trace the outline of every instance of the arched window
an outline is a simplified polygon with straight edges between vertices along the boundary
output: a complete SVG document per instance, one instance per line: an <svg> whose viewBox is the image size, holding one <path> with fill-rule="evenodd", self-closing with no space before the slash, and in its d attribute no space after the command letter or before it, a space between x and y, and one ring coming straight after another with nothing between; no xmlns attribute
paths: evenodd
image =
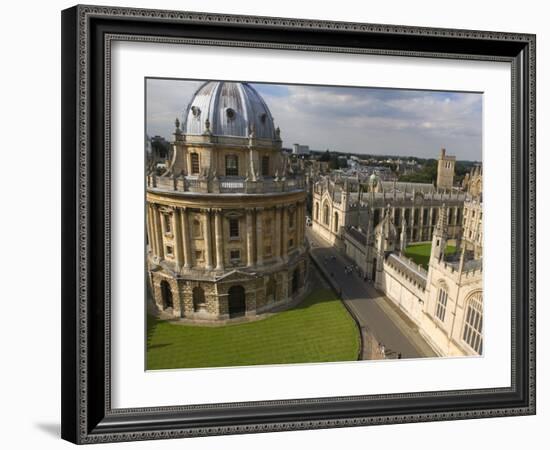
<svg viewBox="0 0 550 450"><path fill-rule="evenodd" d="M201 311L206 309L206 303L204 291L201 287L195 287L193 290L193 308L195 312Z"/></svg>
<svg viewBox="0 0 550 450"><path fill-rule="evenodd" d="M482 334L483 326L483 313L482 292L478 291L471 295L467 301L462 340L478 354L482 354L483 339Z"/></svg>
<svg viewBox="0 0 550 450"><path fill-rule="evenodd" d="M199 157L198 153L192 153L190 154L191 168L191 174L199 174L200 169L199 162Z"/></svg>
<svg viewBox="0 0 550 450"><path fill-rule="evenodd" d="M319 221L319 203L316 203L315 206L315 220Z"/></svg>
<svg viewBox="0 0 550 450"><path fill-rule="evenodd" d="M327 204L325 203L323 207L323 223L327 225L329 224L329 208Z"/></svg>
<svg viewBox="0 0 550 450"><path fill-rule="evenodd" d="M339 217L338 212L335 212L334 215L334 231L337 232L338 232L339 226Z"/></svg>
<svg viewBox="0 0 550 450"><path fill-rule="evenodd" d="M436 317L442 322L444 322L446 313L447 302L448 298L448 293L445 285L441 285L438 290L436 308Z"/></svg>
<svg viewBox="0 0 550 450"><path fill-rule="evenodd" d="M237 155L226 155L225 160L225 168L226 176L237 176L239 175L238 166L238 159Z"/></svg>

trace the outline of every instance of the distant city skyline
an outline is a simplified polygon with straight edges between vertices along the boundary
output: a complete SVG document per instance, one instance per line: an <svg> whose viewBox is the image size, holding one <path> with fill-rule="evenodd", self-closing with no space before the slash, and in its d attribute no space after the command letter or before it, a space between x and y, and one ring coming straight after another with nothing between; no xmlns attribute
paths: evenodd
<svg viewBox="0 0 550 450"><path fill-rule="evenodd" d="M448 153L456 156L458 160L482 161L482 94L476 93L353 87L290 85L258 83L250 83L264 99L274 118L276 126L280 127L284 147L291 147L295 143L307 145L313 150L328 150L349 153L410 157L437 158L441 147L445 147ZM147 79L146 133L150 136L160 135L171 141L176 116L183 122L187 106L196 90L202 85L203 81L163 79Z"/></svg>

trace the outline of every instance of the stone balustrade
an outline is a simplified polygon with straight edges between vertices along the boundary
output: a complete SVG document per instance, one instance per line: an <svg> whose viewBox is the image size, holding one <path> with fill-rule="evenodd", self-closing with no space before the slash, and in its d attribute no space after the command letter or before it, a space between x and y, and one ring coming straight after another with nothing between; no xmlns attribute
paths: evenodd
<svg viewBox="0 0 550 450"><path fill-rule="evenodd" d="M277 178L269 177L265 177L255 181L242 177L215 177L211 178L201 177L189 177L181 176L177 177L148 175L146 181L148 189L166 192L214 193L229 194L258 194L299 191L305 189L305 180L303 176L299 175L288 177L281 177Z"/></svg>

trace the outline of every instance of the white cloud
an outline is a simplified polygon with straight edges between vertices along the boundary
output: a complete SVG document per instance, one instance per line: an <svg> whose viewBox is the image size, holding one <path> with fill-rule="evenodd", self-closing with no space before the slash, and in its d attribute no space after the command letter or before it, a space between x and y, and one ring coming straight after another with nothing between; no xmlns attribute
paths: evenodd
<svg viewBox="0 0 550 450"><path fill-rule="evenodd" d="M363 153L413 155L424 157L436 157L440 147L444 146L459 159L481 160L482 125L481 116L481 94L463 93L450 93L388 89L366 89L287 85L279 89L274 85L267 86L255 85L262 94L274 117L276 123L280 128L285 147L298 142L320 150L328 148L339 151ZM170 138L176 114L181 118L186 106L200 82L156 80L151 80L148 86L148 112L147 129L149 134L160 134Z"/></svg>

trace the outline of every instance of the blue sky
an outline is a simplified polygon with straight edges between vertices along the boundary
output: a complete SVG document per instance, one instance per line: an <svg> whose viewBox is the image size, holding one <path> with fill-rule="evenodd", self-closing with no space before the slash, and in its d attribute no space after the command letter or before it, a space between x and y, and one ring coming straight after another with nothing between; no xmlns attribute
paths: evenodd
<svg viewBox="0 0 550 450"><path fill-rule="evenodd" d="M481 161L482 131L482 94L398 89L266 84L251 83L265 100L273 115L276 125L280 127L284 146L291 147L293 143L305 144L316 150L328 149L343 152L428 157L436 158L441 146L458 159ZM147 109L146 132L150 135L160 135L170 139L176 116L181 120L195 90L203 83L198 81L149 79L147 83Z"/></svg>

